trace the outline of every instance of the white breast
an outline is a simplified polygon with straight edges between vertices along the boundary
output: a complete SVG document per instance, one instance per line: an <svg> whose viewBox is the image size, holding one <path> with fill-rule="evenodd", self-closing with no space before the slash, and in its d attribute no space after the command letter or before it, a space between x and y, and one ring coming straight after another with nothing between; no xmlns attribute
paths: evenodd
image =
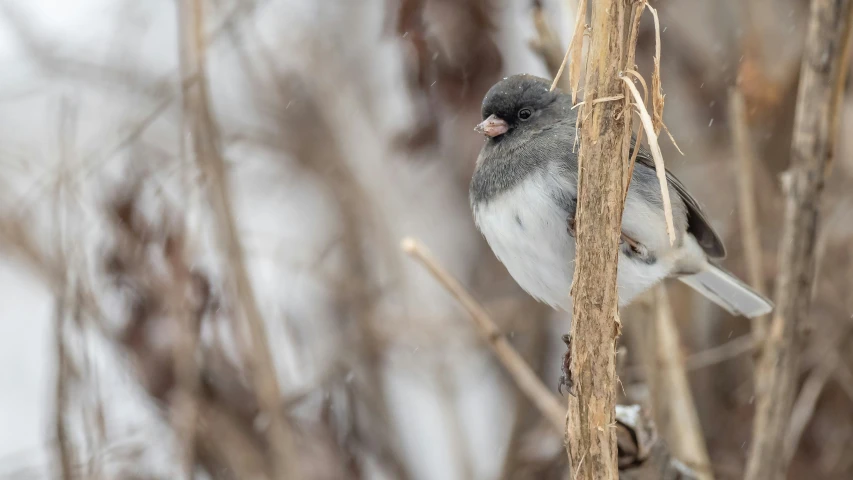
<svg viewBox="0 0 853 480"><path fill-rule="evenodd" d="M567 214L547 192L560 191L556 180L544 170L530 175L512 189L501 194L487 202L479 204L475 211L475 221L497 257L501 261L518 284L531 295L555 308L560 307L571 312L571 302L569 294L573 273L574 242L567 232Z"/></svg>
<svg viewBox="0 0 853 480"><path fill-rule="evenodd" d="M549 305L571 312L572 304L569 294L574 271L575 241L568 233L568 215L549 193L569 190L574 195L574 186L558 175L544 170L530 175L512 189L502 193L489 201L478 204L474 211L475 221L493 251L519 285L532 296ZM625 305L638 295L665 277L670 269L670 262L663 259L652 265L630 259L620 254L617 280L620 306Z"/></svg>

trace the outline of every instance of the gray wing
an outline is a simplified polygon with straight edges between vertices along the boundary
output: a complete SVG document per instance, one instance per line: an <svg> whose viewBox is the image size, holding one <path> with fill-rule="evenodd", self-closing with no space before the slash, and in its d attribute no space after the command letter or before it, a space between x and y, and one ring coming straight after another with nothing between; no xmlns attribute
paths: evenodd
<svg viewBox="0 0 853 480"><path fill-rule="evenodd" d="M687 231L692 234L708 257L715 259L723 259L726 255L725 247L719 236L708 221L706 216L698 203L690 194L685 187L667 168L666 177L669 183L673 187L685 204L687 211L688 226ZM648 168L654 170L654 164L651 154L641 146L637 156L635 168Z"/></svg>

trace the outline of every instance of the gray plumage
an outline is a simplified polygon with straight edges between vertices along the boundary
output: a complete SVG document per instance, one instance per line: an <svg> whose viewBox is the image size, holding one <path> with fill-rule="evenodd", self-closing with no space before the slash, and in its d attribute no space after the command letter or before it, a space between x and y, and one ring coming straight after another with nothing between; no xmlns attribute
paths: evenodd
<svg viewBox="0 0 853 480"><path fill-rule="evenodd" d="M572 279L575 248L570 226L575 216L577 189L576 111L572 110L570 96L558 90L549 91L550 81L530 75L515 75L499 82L490 89L483 102L482 113L484 122L477 127L488 136L479 155L470 187L470 200L476 224L494 252L522 288L541 301L571 312L570 288ZM665 278L677 277L732 313L751 317L765 314L772 309L772 303L714 264L725 256L725 248L701 208L678 179L667 171L677 241L671 246L666 231L661 192L650 155L641 148L638 155L623 214L622 233L627 240L620 245L619 265L617 282L620 306L627 304L639 294Z"/></svg>

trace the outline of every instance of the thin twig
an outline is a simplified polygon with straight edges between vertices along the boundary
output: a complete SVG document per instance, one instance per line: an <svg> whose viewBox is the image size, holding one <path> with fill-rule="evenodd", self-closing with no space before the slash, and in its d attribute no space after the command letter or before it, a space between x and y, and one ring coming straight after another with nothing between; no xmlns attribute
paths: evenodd
<svg viewBox="0 0 853 480"><path fill-rule="evenodd" d="M169 311L175 322L174 334L176 339L173 351L175 380L177 385L177 394L173 404L172 420L181 446L183 457L184 475L189 480L194 478L197 429L200 379L200 367L196 359L198 340L198 332L203 306L198 307L194 312L187 297L188 291L193 289L193 282L191 274L184 260L184 242L179 240L183 235L177 235L166 244L166 255L172 269L173 284L166 294Z"/></svg>
<svg viewBox="0 0 853 480"><path fill-rule="evenodd" d="M716 346L691 355L685 358L685 369L692 371L712 366L753 351L758 344L758 341L750 335L743 335L721 345Z"/></svg>
<svg viewBox="0 0 853 480"><path fill-rule="evenodd" d="M622 100L626 97L621 94L617 95L606 97L597 98L589 102L594 105L599 103L613 101ZM586 104L586 100L581 102L579 102L571 107L572 110Z"/></svg>
<svg viewBox="0 0 853 480"><path fill-rule="evenodd" d="M67 319L69 303L74 300L67 286L66 291L57 294L54 325L55 345L57 357L56 387L55 394L54 416L55 439L59 460L60 473L63 480L73 480L74 451L67 430L66 415L69 403L69 388L68 381L69 377L68 356L66 350L65 327ZM76 305L71 309L76 310Z"/></svg>
<svg viewBox="0 0 853 480"><path fill-rule="evenodd" d="M766 293L766 289L763 274L763 262L756 202L754 175L754 167L756 161L750 137L745 104L742 93L736 88L731 91L729 98L729 110L731 118L730 122L738 170L737 180L741 233L748 273L748 280L752 287L762 294ZM762 340L766 337L767 321L766 315L752 319L752 332L756 339Z"/></svg>
<svg viewBox="0 0 853 480"><path fill-rule="evenodd" d="M663 124L664 95L662 91L660 70L661 52L661 40L660 36L661 32L659 18L656 9L649 5L648 8L652 14L654 19L655 33L655 55L653 59L653 70L651 83L652 97L652 124L656 135L659 135Z"/></svg>
<svg viewBox="0 0 853 480"><path fill-rule="evenodd" d="M793 406L790 417L789 426L784 439L783 455L785 464L790 464L796 452L803 434L814 414L818 401L836 366L837 356L828 355L827 359L816 366L807 377Z"/></svg>
<svg viewBox="0 0 853 480"><path fill-rule="evenodd" d="M420 262L447 290L460 303L470 316L478 330L517 385L556 430L562 434L565 423L566 411L557 399L545 386L519 353L513 347L485 310L464 288L461 284L438 263L421 243L412 238L405 238L401 244L402 250Z"/></svg>
<svg viewBox="0 0 853 480"><path fill-rule="evenodd" d="M819 356L815 365L804 383L791 411L789 426L785 435L783 450L785 464L790 464L795 456L803 434L814 415L819 398L829 380L834 376L837 380L844 377L837 374L845 364L838 352L847 352L849 341L853 333L848 322L839 322L826 325L827 330L824 334L823 340L815 343L813 348Z"/></svg>
<svg viewBox="0 0 853 480"><path fill-rule="evenodd" d="M648 91L645 84L645 80L635 70L635 63L636 51L642 14L647 4L646 0L641 0L633 4L633 14L629 33L628 48L625 65L623 71L632 73L642 83L644 91L644 104L647 103L647 97ZM639 151L638 146L642 143L643 129L639 129L634 142L634 147L629 162L628 171L625 177L624 186L623 204L627 201L627 197L632 179L637 156ZM626 136L627 147L622 147L630 149L631 138Z"/></svg>
<svg viewBox="0 0 853 480"><path fill-rule="evenodd" d="M623 204L627 201L630 185L632 179L637 157L639 152L639 146L642 142L644 129L639 129L635 139L633 149L629 163L628 170L624 184ZM643 102L644 104L648 103L648 89L645 80L639 73L632 69L626 69L623 73L633 75L641 84L643 88ZM641 5L645 5L644 1Z"/></svg>
<svg viewBox="0 0 853 480"><path fill-rule="evenodd" d="M695 371L713 366L754 351L758 344L752 335L743 335L723 344L706 349L689 355L684 358L684 369L689 372ZM642 369L637 366L626 367L623 372L623 376L635 376L643 373Z"/></svg>
<svg viewBox="0 0 853 480"><path fill-rule="evenodd" d="M635 2L634 3L631 24L631 28L629 33L629 37L627 45L628 49L626 56L625 66L623 70L635 70L635 62L636 50L639 34L640 27L639 27L642 14L647 5L647 0L640 0Z"/></svg>

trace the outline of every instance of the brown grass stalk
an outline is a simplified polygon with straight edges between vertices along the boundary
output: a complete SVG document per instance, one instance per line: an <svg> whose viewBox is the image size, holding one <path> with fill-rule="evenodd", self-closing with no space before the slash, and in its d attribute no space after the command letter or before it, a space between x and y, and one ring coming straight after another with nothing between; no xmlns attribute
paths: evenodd
<svg viewBox="0 0 853 480"><path fill-rule="evenodd" d="M655 301L655 335L654 350L656 358L655 366L659 369L661 391L655 392L662 401L657 406L667 409L666 415L670 420L667 430L671 433L669 439L675 456L692 468L700 480L713 480L712 470L707 448L681 353L682 348L679 334L665 286L659 285L654 289Z"/></svg>
<svg viewBox="0 0 853 480"><path fill-rule="evenodd" d="M73 300L69 290L57 294L54 323L54 334L57 364L55 391L54 418L55 440L58 459L59 477L65 480L73 480L73 470L75 463L73 447L68 434L66 418L69 405L69 376L68 355L66 351L65 327L67 320L69 303ZM72 310L77 310L76 303Z"/></svg>
<svg viewBox="0 0 853 480"><path fill-rule="evenodd" d="M185 116L191 126L195 159L200 170L209 180L206 193L214 214L218 244L225 257L229 290L237 303L237 314L244 319L250 336L251 348L247 349L251 374L261 413L270 421L266 432L275 479L299 478L294 441L288 423L281 410L281 394L262 318L243 257L244 251L237 229L226 172L225 162L220 151L219 138L210 107L205 66L205 42L203 0L184 0L181 4L179 22L182 29L182 79L198 75L198 82L184 92ZM236 328L234 333L240 337L242 329Z"/></svg>
<svg viewBox="0 0 853 480"><path fill-rule="evenodd" d="M665 216L667 233L671 244L674 245L676 238L672 209L662 152L659 146L657 132L655 129L653 120L646 109L639 92L631 80L626 76L621 76L621 78L627 86L635 101L634 105L636 106L638 115L647 137L661 191ZM655 95L653 90L653 104Z"/></svg>
<svg viewBox="0 0 853 480"><path fill-rule="evenodd" d="M659 135L663 124L664 95L662 91L660 68L661 51L660 26L659 18L655 8L648 6L649 11L653 14L655 29L655 55L653 59L653 69L651 82L652 98L652 123L655 133Z"/></svg>
<svg viewBox="0 0 853 480"><path fill-rule="evenodd" d="M647 99L648 90L646 87L644 79L636 71L636 63L635 65L637 43L639 35L640 23L641 18L647 4L645 0L637 1L633 6L628 42L628 51L626 57L625 66L622 72L631 73L643 84L644 94L644 104L647 103ZM623 205L627 198L630 184L632 177L639 148L634 148L629 163L629 167L623 183L624 184ZM638 130L634 144L635 146L639 146L643 138L643 129ZM622 147L630 149L631 138L626 136L624 141L628 145Z"/></svg>
<svg viewBox="0 0 853 480"><path fill-rule="evenodd" d="M776 283L775 299L776 307L756 373L756 413L753 428L753 438L746 470L746 480L774 480L783 478L787 467L783 459L785 434L787 430L799 372L799 346L800 329L809 312L815 275L815 258L821 198L827 173L832 163L836 142L839 108L848 68L851 26L853 19L853 0L812 0L799 86L791 151L791 165L783 177L783 190L786 198L784 219L778 259L779 271Z"/></svg>
<svg viewBox="0 0 853 480"><path fill-rule="evenodd" d="M739 215L741 231L741 238L743 245L749 284L760 293L766 293L766 287L763 274L763 262L757 210L757 200L755 188L754 168L757 163L753 147L751 142L745 101L740 89L734 88L729 95L729 106L730 122L738 170L736 177L738 188ZM757 340L762 340L766 337L767 321L766 316L752 319L752 331Z"/></svg>
<svg viewBox="0 0 853 480"><path fill-rule="evenodd" d="M171 419L182 449L184 472L185 477L190 480L194 477L197 427L200 380L200 367L197 361L198 329L201 313L193 312L186 291L192 289L192 276L184 260L184 242L176 239L186 238L182 235L177 235L166 244L166 252L167 258L172 267L173 277L172 287L166 295L169 312L173 318L175 341L173 352L174 372L177 388L177 394L172 406Z"/></svg>

